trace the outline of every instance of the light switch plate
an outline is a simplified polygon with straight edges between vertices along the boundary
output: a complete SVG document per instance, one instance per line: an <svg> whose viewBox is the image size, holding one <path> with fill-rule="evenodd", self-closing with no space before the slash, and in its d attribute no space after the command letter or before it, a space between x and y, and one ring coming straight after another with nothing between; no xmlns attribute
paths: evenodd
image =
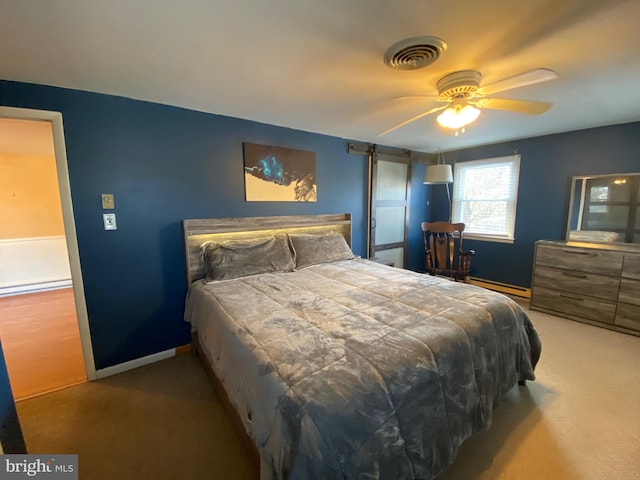
<svg viewBox="0 0 640 480"><path fill-rule="evenodd" d="M117 228L116 220L116 216L114 212L110 214L103 214L104 229L107 230L116 230Z"/></svg>
<svg viewBox="0 0 640 480"><path fill-rule="evenodd" d="M113 209L115 208L114 199L114 195L112 194L103 194L101 195L102 199L102 208L105 209Z"/></svg>

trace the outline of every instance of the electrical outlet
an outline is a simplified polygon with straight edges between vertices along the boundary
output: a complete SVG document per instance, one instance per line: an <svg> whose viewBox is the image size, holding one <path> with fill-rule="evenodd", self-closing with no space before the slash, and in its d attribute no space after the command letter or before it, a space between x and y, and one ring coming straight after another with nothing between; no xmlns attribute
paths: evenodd
<svg viewBox="0 0 640 480"><path fill-rule="evenodd" d="M114 195L112 194L103 194L101 195L102 199L102 208L105 209L113 209L115 208L114 199Z"/></svg>

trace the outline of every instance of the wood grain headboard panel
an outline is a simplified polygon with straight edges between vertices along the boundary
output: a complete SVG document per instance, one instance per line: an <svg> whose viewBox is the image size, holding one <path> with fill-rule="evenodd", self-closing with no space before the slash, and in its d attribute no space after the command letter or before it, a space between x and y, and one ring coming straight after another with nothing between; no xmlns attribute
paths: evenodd
<svg viewBox="0 0 640 480"><path fill-rule="evenodd" d="M221 241L254 238L273 235L275 233L327 233L331 232L342 233L351 247L351 214L323 214L317 215L220 218L200 219L187 219L182 221L187 281L188 285L205 276L201 253L201 245L208 241L223 242Z"/></svg>

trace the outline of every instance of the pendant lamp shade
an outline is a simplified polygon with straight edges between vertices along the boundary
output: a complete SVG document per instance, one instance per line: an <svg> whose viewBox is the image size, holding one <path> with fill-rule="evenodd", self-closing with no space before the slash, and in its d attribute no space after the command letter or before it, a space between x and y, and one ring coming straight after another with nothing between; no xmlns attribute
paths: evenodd
<svg viewBox="0 0 640 480"><path fill-rule="evenodd" d="M425 184L448 184L453 183L453 177L451 165L445 164L436 164L434 165L428 165L426 168L424 177L423 182Z"/></svg>

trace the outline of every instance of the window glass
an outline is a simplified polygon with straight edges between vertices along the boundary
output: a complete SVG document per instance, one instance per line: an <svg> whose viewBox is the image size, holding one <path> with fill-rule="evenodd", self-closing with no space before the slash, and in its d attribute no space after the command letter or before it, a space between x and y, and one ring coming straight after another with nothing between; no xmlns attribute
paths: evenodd
<svg viewBox="0 0 640 480"><path fill-rule="evenodd" d="M520 155L459 163L455 165L452 221L465 223L465 236L474 236L490 240L505 241L513 241L514 237Z"/></svg>

